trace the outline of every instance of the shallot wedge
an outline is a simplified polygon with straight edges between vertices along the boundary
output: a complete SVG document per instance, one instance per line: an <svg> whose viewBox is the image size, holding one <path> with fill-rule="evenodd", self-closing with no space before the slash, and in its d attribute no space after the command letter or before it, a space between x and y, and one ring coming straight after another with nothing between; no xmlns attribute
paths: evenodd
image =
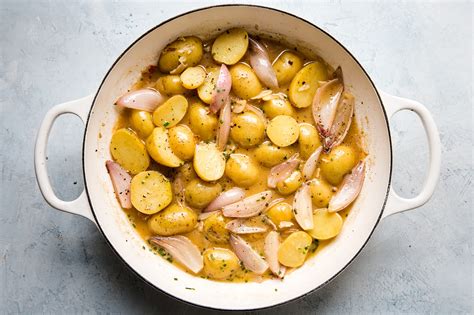
<svg viewBox="0 0 474 315"><path fill-rule="evenodd" d="M264 225L264 224L261 219L259 223L254 220L242 219L234 219L226 224L226 229L236 234L243 234L262 233L266 232L268 229L268 227Z"/></svg>
<svg viewBox="0 0 474 315"><path fill-rule="evenodd" d="M320 146L311 154L305 163L303 167L302 173L307 181L308 180L312 177L316 168L319 157L322 150L322 147Z"/></svg>
<svg viewBox="0 0 474 315"><path fill-rule="evenodd" d="M273 89L278 88L278 83L275 71L272 66L266 48L261 44L255 40L249 37L250 49L250 63L260 81L267 86Z"/></svg>
<svg viewBox="0 0 474 315"><path fill-rule="evenodd" d="M279 278L283 278L284 274L285 274L286 268L279 263L278 258L278 251L280 244L279 235L277 231L272 231L267 234L264 243L264 250L265 258L267 262L272 273L279 277Z"/></svg>
<svg viewBox="0 0 474 315"><path fill-rule="evenodd" d="M117 100L115 104L119 106L134 109L141 110L149 112L153 112L156 108L164 102L164 98L157 90L150 88L145 88L138 90L129 92L123 95Z"/></svg>
<svg viewBox="0 0 474 315"><path fill-rule="evenodd" d="M195 273L198 273L203 267L203 258L197 246L192 243L187 237L179 235L168 237L162 237L156 236L149 239L150 242L155 244L165 249L171 256L190 270Z"/></svg>
<svg viewBox="0 0 474 315"><path fill-rule="evenodd" d="M340 144L344 139L347 134L349 129L351 125L354 109L354 105L355 101L353 96L348 93L344 93L343 98L340 102L338 106L335 118L330 130L328 136L323 139L323 145L326 152L328 152L334 147Z"/></svg>
<svg viewBox="0 0 474 315"><path fill-rule="evenodd" d="M358 164L352 169L351 173L345 176L340 188L337 192L331 199L329 203L328 210L330 212L336 212L342 210L352 203L356 199L360 192L362 188L365 177L365 160L358 162Z"/></svg>
<svg viewBox="0 0 474 315"><path fill-rule="evenodd" d="M215 89L214 90L210 106L210 111L213 113L217 113L222 107L227 102L229 102L229 95L232 85L232 81L230 73L225 64L222 64L220 70L217 80Z"/></svg>
<svg viewBox="0 0 474 315"><path fill-rule="evenodd" d="M271 168L270 172L267 179L267 186L270 188L275 188L278 183L279 182L287 178L298 166L300 162L298 153L296 153L287 160Z"/></svg>
<svg viewBox="0 0 474 315"><path fill-rule="evenodd" d="M245 190L241 188L237 187L234 187L224 192L223 192L210 203L203 211L204 212L210 212L215 211L222 208L223 207L241 200L244 199L245 195Z"/></svg>
<svg viewBox="0 0 474 315"><path fill-rule="evenodd" d="M106 166L113 185L116 196L122 208L128 209L132 208L130 193L131 177L126 170L122 168L119 164L113 161L109 160L106 162Z"/></svg>
<svg viewBox="0 0 474 315"><path fill-rule="evenodd" d="M320 86L317 91L313 100L312 107L312 111L314 120L317 126L319 132L323 138L327 137L333 123L336 113L339 101L343 91L343 85L338 79L334 79Z"/></svg>
<svg viewBox="0 0 474 315"><path fill-rule="evenodd" d="M246 268L251 271L259 275L263 274L269 267L265 260L245 241L243 239L236 235L231 234L230 239L230 243L234 251L237 256L243 263Z"/></svg>
<svg viewBox="0 0 474 315"><path fill-rule="evenodd" d="M198 221L203 221L209 217L215 214L220 213L220 210L214 210L216 211L206 212L201 212L198 216Z"/></svg>
<svg viewBox="0 0 474 315"><path fill-rule="evenodd" d="M219 121L219 126L217 135L216 139L217 145L219 150L223 150L225 147L227 143L231 127L231 106L228 97L224 105L224 106L220 112Z"/></svg>
<svg viewBox="0 0 474 315"><path fill-rule="evenodd" d="M294 197L293 204L293 212L297 222L303 230L309 230L314 227L313 218L312 204L311 195L310 189L308 183L304 183L296 192Z"/></svg>
<svg viewBox="0 0 474 315"><path fill-rule="evenodd" d="M257 215L263 211L267 206L272 196L272 191L267 190L260 193L255 194L240 201L227 205L222 208L223 215L227 217L242 218L246 218L251 217Z"/></svg>

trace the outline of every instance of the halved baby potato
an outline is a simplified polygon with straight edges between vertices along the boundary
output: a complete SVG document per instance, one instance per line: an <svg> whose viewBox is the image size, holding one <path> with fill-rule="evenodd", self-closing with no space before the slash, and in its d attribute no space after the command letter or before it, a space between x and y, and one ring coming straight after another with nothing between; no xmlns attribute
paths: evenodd
<svg viewBox="0 0 474 315"><path fill-rule="evenodd" d="M204 251L203 256L204 265L203 269L203 273L208 277L214 279L220 279L220 280L228 278L235 272L240 269L240 262L238 258L231 250L224 248L209 248Z"/></svg>
<svg viewBox="0 0 474 315"><path fill-rule="evenodd" d="M162 126L166 128L170 128L178 124L182 120L186 113L188 108L188 101L184 96L180 95L175 95L169 99L155 110L153 114L153 121L156 126Z"/></svg>
<svg viewBox="0 0 474 315"><path fill-rule="evenodd" d="M135 109L131 111L129 118L130 125L135 132L143 139L145 139L150 135L154 128L152 114L146 111L136 110Z"/></svg>
<svg viewBox="0 0 474 315"><path fill-rule="evenodd" d="M147 169L149 165L150 161L145 145L134 132L126 128L121 128L113 133L110 146L111 154L115 161L132 174L136 174Z"/></svg>
<svg viewBox="0 0 474 315"><path fill-rule="evenodd" d="M265 114L269 119L273 119L275 117L279 115L285 115L293 117L297 116L296 115L296 111L288 100L283 98L276 98L265 101L262 107L263 110Z"/></svg>
<svg viewBox="0 0 474 315"><path fill-rule="evenodd" d="M333 185L339 185L342 181L345 175L349 173L357 163L357 154L353 148L347 145L339 145L331 150L330 154L325 154L321 155L320 159L320 163L321 173L328 182Z"/></svg>
<svg viewBox="0 0 474 315"><path fill-rule="evenodd" d="M192 231L195 227L197 222L197 214L191 209L187 207L180 205L176 204L172 204L162 211L154 215L148 219L147 223L150 230L154 233L158 235L164 236L168 236L185 233Z"/></svg>
<svg viewBox="0 0 474 315"><path fill-rule="evenodd" d="M204 141L209 141L215 137L217 128L218 122L216 115L211 113L205 105L201 101L196 101L191 104L189 111L189 124L192 131L197 135Z"/></svg>
<svg viewBox="0 0 474 315"><path fill-rule="evenodd" d="M274 145L269 141L265 141L256 148L254 152L256 159L263 165L267 167L272 167L283 162L289 158L295 151L290 147L279 147Z"/></svg>
<svg viewBox="0 0 474 315"><path fill-rule="evenodd" d="M228 65L232 65L238 62L245 54L247 50L249 41L247 32L243 29L239 28L235 28L227 30L216 38L212 46L212 50L211 50L213 59L219 63L223 63Z"/></svg>
<svg viewBox="0 0 474 315"><path fill-rule="evenodd" d="M270 140L276 145L280 147L286 147L296 142L299 136L299 131L298 124L294 118L290 116L284 115L279 115L272 119L267 126L267 134Z"/></svg>
<svg viewBox="0 0 474 315"><path fill-rule="evenodd" d="M131 204L139 211L148 215L156 213L168 206L172 200L172 193L171 184L165 176L156 171L143 171L134 176L131 182L130 193L131 191Z"/></svg>
<svg viewBox="0 0 474 315"><path fill-rule="evenodd" d="M166 46L161 53L158 63L158 66L161 72L167 73L172 72L178 74L188 67L197 65L201 59L203 54L203 48L202 41L198 37L192 36L187 37L181 37Z"/></svg>
<svg viewBox="0 0 474 315"><path fill-rule="evenodd" d="M343 220L341 216L336 212L329 212L325 207L320 209L316 209L313 213L313 218L314 226L312 230L306 231L314 238L320 240L325 240L330 239L338 235L342 228L343 224Z"/></svg>
<svg viewBox="0 0 474 315"><path fill-rule="evenodd" d="M148 138L146 142L146 148L151 157L157 162L165 166L172 167L178 167L184 164L184 161L177 156L171 149L169 139L168 130L162 127L156 127Z"/></svg>
<svg viewBox="0 0 474 315"><path fill-rule="evenodd" d="M266 213L267 217L278 227L279 226L281 222L289 222L293 221L294 217L292 207L291 205L285 202L281 202L272 206Z"/></svg>
<svg viewBox="0 0 474 315"><path fill-rule="evenodd" d="M214 181L219 179L223 176L225 168L225 158L221 151L219 151L215 143L206 143L202 142L196 145L195 153L193 163L194 168L198 176L202 179L206 181Z"/></svg>
<svg viewBox="0 0 474 315"><path fill-rule="evenodd" d="M187 89L195 89L202 85L206 77L206 72L203 68L203 67L198 66L196 67L190 67L185 70L180 76L182 83L183 86Z"/></svg>
<svg viewBox="0 0 474 315"><path fill-rule="evenodd" d="M252 158L245 154L235 153L236 154L231 154L226 164L225 171L226 176L230 178L237 186L244 187L250 187L258 181L259 177L259 172L257 164Z"/></svg>
<svg viewBox="0 0 474 315"><path fill-rule="evenodd" d="M293 193L301 186L303 182L303 178L302 173L298 170L294 170L288 177L283 180L278 182L276 187L279 193L283 195L288 195Z"/></svg>
<svg viewBox="0 0 474 315"><path fill-rule="evenodd" d="M232 120L232 125L230 133L230 137L240 146L244 148L249 148L257 145L261 143L265 136L265 124L263 120L256 114L252 112L248 111L234 116Z"/></svg>
<svg viewBox="0 0 474 315"><path fill-rule="evenodd" d="M311 106L315 93L319 86L319 81L324 81L328 79L328 76L326 67L323 63L319 62L312 62L307 65L300 70L298 72L292 80L290 84L289 89L288 95L292 104L298 108L305 108Z"/></svg>
<svg viewBox="0 0 474 315"><path fill-rule="evenodd" d="M197 92L200 99L205 103L210 104L212 100L213 93L217 82L217 80L219 73L219 68L217 67L211 67L207 69L206 68L207 73L205 77L204 82L197 88Z"/></svg>
<svg viewBox="0 0 474 315"><path fill-rule="evenodd" d="M273 68L275 71L279 86L282 86L290 82L296 74L303 66L303 60L297 54L293 52L288 50L279 55L278 59L273 63Z"/></svg>
<svg viewBox="0 0 474 315"><path fill-rule="evenodd" d="M207 206L211 202L222 192L222 186L218 183L211 183L205 182L199 179L193 179L186 185L185 190L185 199L187 203L191 206L196 208L201 209Z"/></svg>
<svg viewBox="0 0 474 315"><path fill-rule="evenodd" d="M257 76L251 67L243 63L239 63L231 67L229 71L231 75L232 83L232 92L237 96L243 99L249 99L257 95L261 92L263 88Z"/></svg>
<svg viewBox="0 0 474 315"><path fill-rule="evenodd" d="M156 81L155 86L157 90L161 93L169 96L178 94L182 94L186 92L186 90L181 79L179 75L166 75L162 77L161 77Z"/></svg>
<svg viewBox="0 0 474 315"><path fill-rule="evenodd" d="M288 267L297 267L301 266L304 262L306 258L310 246L312 242L312 238L308 233L301 231L297 231L289 235L282 243L279 248L278 253L278 259L281 264Z"/></svg>
<svg viewBox="0 0 474 315"><path fill-rule="evenodd" d="M299 123L299 135L298 142L299 146L300 154L302 158L307 159L317 148L321 146L321 143L319 135L315 127L308 123Z"/></svg>
<svg viewBox="0 0 474 315"><path fill-rule="evenodd" d="M178 125L169 129L169 138L170 146L172 150L176 156L183 160L190 160L194 155L195 147L196 143L194 135L190 128L186 125Z"/></svg>

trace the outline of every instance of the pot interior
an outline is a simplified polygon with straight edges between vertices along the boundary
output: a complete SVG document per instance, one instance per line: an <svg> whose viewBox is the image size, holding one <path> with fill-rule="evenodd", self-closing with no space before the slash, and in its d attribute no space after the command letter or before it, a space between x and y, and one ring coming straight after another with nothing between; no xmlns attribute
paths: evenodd
<svg viewBox="0 0 474 315"><path fill-rule="evenodd" d="M84 147L84 167L86 187L93 212L99 227L109 242L124 261L149 283L175 297L197 305L222 309L257 309L282 303L303 295L323 285L334 277L351 262L368 240L382 213L389 185L391 168L391 150L388 122L378 95L371 81L358 63L338 42L313 25L297 17L272 9L260 7L231 5L207 8L187 13L165 22L142 36L123 53L107 74L98 91L87 123ZM249 32L270 35L284 40L300 49L307 49L317 53L334 67L341 66L344 72L345 84L356 97L355 115L361 129L365 135L365 147L368 152L367 177L361 193L349 214L340 235L302 267L294 271L283 280L270 280L259 283L227 283L208 280L189 275L143 247L145 243L134 229L117 202L104 162L110 158L109 144L118 113L113 104L118 97L124 93L146 67L156 63L160 52L167 43L182 35L213 36L221 30L237 26L246 28Z"/></svg>

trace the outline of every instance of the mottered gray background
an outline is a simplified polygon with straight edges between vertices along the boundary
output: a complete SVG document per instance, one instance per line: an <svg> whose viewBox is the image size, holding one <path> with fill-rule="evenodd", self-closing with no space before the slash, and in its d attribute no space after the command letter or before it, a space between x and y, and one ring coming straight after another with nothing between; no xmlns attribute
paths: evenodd
<svg viewBox="0 0 474 315"><path fill-rule="evenodd" d="M45 203L36 184L33 166L33 148L37 130L45 112L55 104L81 97L95 91L109 67L123 50L142 33L164 20L189 10L220 3L216 1L160 2L132 1L31 1L0 0L0 156L1 160L0 265L0 313L194 313L205 311L177 301L149 287L128 270L114 254L93 224L86 219L56 211ZM434 197L421 208L388 218L381 223L365 249L346 272L322 289L296 301L262 312L268 314L345 313L472 313L473 296L472 143L472 79L473 3L468 1L436 2L338 1L322 2L258 1L259 4L270 6L296 14L315 23L333 35L355 55L380 89L422 102L432 113L439 127L443 150L441 177ZM402 196L413 196L420 190L427 167L427 145L420 121L413 113L403 112L392 119L393 144L395 149L393 185ZM72 201L83 189L81 162L82 123L74 116L64 116L54 125L48 150L50 176L59 196Z"/></svg>

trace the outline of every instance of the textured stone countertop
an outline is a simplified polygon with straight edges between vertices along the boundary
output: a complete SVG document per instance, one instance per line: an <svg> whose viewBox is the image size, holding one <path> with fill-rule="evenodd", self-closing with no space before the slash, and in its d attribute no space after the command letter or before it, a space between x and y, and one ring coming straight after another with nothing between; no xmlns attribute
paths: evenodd
<svg viewBox="0 0 474 315"><path fill-rule="evenodd" d="M146 30L168 18L191 9L219 3L215 1L190 1L186 4L128 1L74 1L25 1L3 0L0 4L0 156L1 163L0 260L0 313L158 313L195 314L203 310L181 303L149 287L128 270L113 253L93 224L86 219L57 211L46 204L38 189L33 168L33 145L39 125L47 110L56 104L81 97L95 91L107 70L122 50ZM285 10L314 22L340 40L361 62L380 89L422 102L432 113L439 127L443 150L441 178L433 198L423 207L383 220L365 249L346 272L322 289L294 302L263 312L269 314L340 313L472 313L473 293L472 144L472 76L473 2L433 3L415 1L387 4L372 2L361 3L333 1L320 3L279 1L258 1L262 4ZM414 196L422 185L427 163L427 145L420 121L413 113L403 112L394 117L392 124L395 152L393 185L402 196ZM82 191L81 164L81 142L84 128L78 118L64 115L54 126L48 151L50 174L60 197L72 200Z"/></svg>

